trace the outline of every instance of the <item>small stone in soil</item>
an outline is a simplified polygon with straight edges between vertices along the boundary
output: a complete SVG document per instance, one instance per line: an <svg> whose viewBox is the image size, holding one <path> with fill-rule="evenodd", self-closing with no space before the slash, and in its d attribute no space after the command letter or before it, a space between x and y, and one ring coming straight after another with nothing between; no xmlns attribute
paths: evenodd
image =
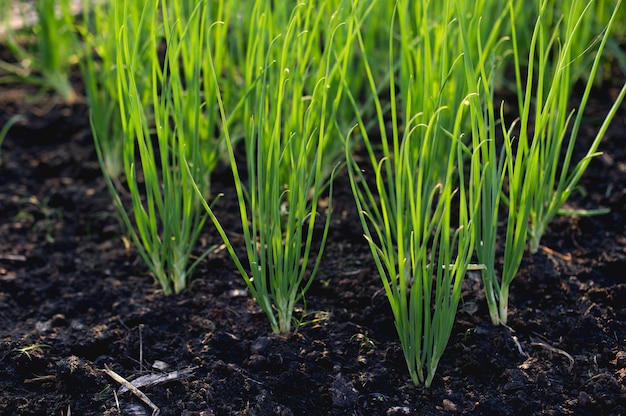
<svg viewBox="0 0 626 416"><path fill-rule="evenodd" d="M412 414L411 409L405 406L395 406L390 408L386 411L386 415L389 416L407 416Z"/></svg>
<svg viewBox="0 0 626 416"><path fill-rule="evenodd" d="M458 408L457 408L456 404L449 400L448 399L444 399L443 402L443 410L447 412L451 412L455 413L458 412Z"/></svg>
<svg viewBox="0 0 626 416"><path fill-rule="evenodd" d="M255 354L263 354L271 344L271 340L267 337L264 336L257 338L252 344L250 348L252 353Z"/></svg>

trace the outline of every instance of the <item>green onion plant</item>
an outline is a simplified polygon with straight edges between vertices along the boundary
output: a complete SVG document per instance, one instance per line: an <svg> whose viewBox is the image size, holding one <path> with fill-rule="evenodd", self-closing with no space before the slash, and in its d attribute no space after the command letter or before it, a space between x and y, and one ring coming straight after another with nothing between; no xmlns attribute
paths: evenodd
<svg viewBox="0 0 626 416"><path fill-rule="evenodd" d="M122 7L114 2L90 1L82 4L82 18L75 23L76 41L76 48L81 51L80 67L90 111L90 118L93 134L102 157L102 167L105 175L109 177L117 184L118 190L122 190L119 180L124 169L123 158L124 135L119 107L119 99L117 57L119 45L119 25L123 23L127 38L136 40L137 46L133 52L133 64L135 85L147 119L147 123L154 125L154 117L151 111L152 90L150 74L155 52L149 49L154 43L149 42L153 36L163 36L160 21L155 20L147 21L148 13L157 13L157 10L148 11L146 2L140 1L127 1Z"/></svg>
<svg viewBox="0 0 626 416"><path fill-rule="evenodd" d="M470 199L479 205L479 214L473 218L478 262L485 266L482 273L489 313L493 324L506 324L510 286L519 269L528 238L531 252L536 251L539 241L549 222L558 212L571 193L592 157L612 117L623 97L623 90L586 155L570 170L570 165L582 112L594 78L608 30L604 34L591 71L581 106L568 140L566 138L572 114L567 107L573 83L574 61L579 57L572 55L570 44L581 37L574 36L591 4L585 3L586 10L580 14L578 5L572 5L569 18L555 17L546 0L542 3L529 44L521 43L516 31L518 4L508 1L513 59L518 89L519 119L514 125L506 126L503 106L498 112L494 106L496 70L506 54L506 49L495 50L490 53L480 45L472 49L466 39L483 22L460 20L465 27L463 47L467 81L471 92L470 101L472 117L472 157L478 161L472 165L474 179L470 183ZM501 278L497 278L496 261L496 243L500 237L504 237L502 243L504 254ZM505 217L505 235L499 235L499 222ZM522 69L527 71L526 83L522 84ZM569 21L568 29L564 31L560 25ZM503 38L502 46L506 48L509 41ZM521 55L521 51L528 51L528 56Z"/></svg>
<svg viewBox="0 0 626 416"><path fill-rule="evenodd" d="M124 9L115 7L113 2L83 2L82 21L76 24L77 40L77 49L82 48L82 58L79 63L91 115L90 119L94 137L102 158L102 166L104 173L114 181L120 190L119 180L123 170L123 155L122 150L124 142L122 127L121 116L119 111L116 60L116 53L118 46L118 30L117 23L121 22L121 17L115 18L113 13L117 12L121 13ZM135 15L135 20L139 21L140 11L138 2L132 2L127 5L127 20L131 20ZM138 73L145 73L150 58L145 55ZM142 85L137 87L147 92L147 86ZM139 59L135 59L135 65L139 66ZM146 104L147 100L146 94L142 94Z"/></svg>
<svg viewBox="0 0 626 416"><path fill-rule="evenodd" d="M595 55L585 83L585 88L574 118L574 112L570 107L570 101L573 67L580 56L573 53L573 46L586 14L590 12L592 3L580 0L563 12L568 16L552 30L544 24L542 18L546 12L547 1L543 1L541 11L534 30L529 55L526 79L523 79L516 34L514 24L512 34L516 80L520 115L518 152L525 161L519 168L524 170L524 190L528 195L530 221L529 225L530 251L534 253L538 250L541 238L552 220L572 193L593 157L598 155L597 149L626 93L626 85L622 88L583 158L576 162L572 160L579 130L583 121L584 111L608 40L622 0L617 3L605 30L601 35L598 47L593 49ZM514 7L511 7L511 20L515 21ZM578 2L585 5L580 14ZM565 24L565 31L559 30L559 24ZM554 63L550 66L548 62L553 59Z"/></svg>
<svg viewBox="0 0 626 416"><path fill-rule="evenodd" d="M328 233L332 203L332 160L329 149L341 142L334 129L334 120L342 90L340 81L350 43L344 41L351 24L340 19L341 14L331 8L331 2L322 0L299 3L293 7L275 6L269 1L255 1L251 20L250 37L246 54L246 82L250 87L243 105L245 128L246 180L234 153L225 106L219 94L223 125L239 203L246 249L247 268L234 250L225 232L206 203L205 205L256 302L266 315L274 333L289 333L295 321L294 309L312 283L318 269ZM328 212L320 230L318 226L322 216L318 204L328 186L329 192ZM218 72L214 82L219 83Z"/></svg>
<svg viewBox="0 0 626 416"><path fill-rule="evenodd" d="M119 32L115 57L117 93L123 136L122 156L126 183L132 200L130 207L124 205L121 190L115 186L111 177L105 174L119 214L135 246L166 294L178 293L186 288L194 269L212 248L192 262L191 255L206 218L194 189L198 183L204 197L208 197L210 173L216 162L215 154L219 148L213 135L217 111L214 112L214 83L206 81L207 62L212 61L210 42L222 42L213 37L213 2L199 1L189 10L184 2L160 2L156 0L133 3L127 0L115 0L114 14ZM103 146L96 146L101 162L104 166ZM101 143L98 129L93 128L97 143ZM92 112L92 118L99 115Z"/></svg>
<svg viewBox="0 0 626 416"><path fill-rule="evenodd" d="M476 214L472 218L476 256L480 265L490 317L493 324L506 323L509 287L521 264L527 237L529 209L528 198L528 189L524 187L524 160L521 146L514 147L513 126L506 128L502 106L497 113L494 104L495 85L498 72L507 60L507 38L504 34L507 29L500 33L500 39L493 49L485 48L480 38L473 37L473 33L480 32L485 25L497 33L499 28L506 27L504 15L493 25L478 15L469 18L459 15L466 80L469 91L468 102L470 106L472 142L469 146L472 163L468 191L470 204L477 207ZM499 222L501 218L501 209L504 200L507 201L503 267L501 280L497 279L496 264L497 242L499 238ZM476 46L472 47L470 41L477 38ZM500 150L497 145L499 139L502 143Z"/></svg>
<svg viewBox="0 0 626 416"><path fill-rule="evenodd" d="M440 87L427 91L429 101L424 108L414 104L411 95L424 93L425 86L410 79L419 75L405 75L398 87L403 92L402 99L396 96L396 76L391 77L389 91L391 132L387 128L386 113L379 97L374 98L381 144L375 143L361 117L354 132L361 136L369 157L364 167L358 164L346 145L346 156L351 184L362 225L391 307L410 376L414 384L430 386L452 330L460 295L461 285L473 252L473 237L470 220L473 211L467 202L463 169L464 159L462 151L463 123L467 106L464 99L458 103L449 99L443 92L451 66L446 66L447 70L434 72L430 80ZM405 61L442 59L454 66L459 57L453 47L453 38L448 31L454 29L453 15L448 13L445 17L451 21L430 25L434 32L402 33L398 53L392 36L389 40L389 70L393 71L397 54ZM376 93L377 87L359 31L356 39L364 59L364 65L372 93ZM441 18L437 9L430 17L425 9L424 24ZM410 2L398 2L398 16L407 8ZM436 51L430 50L432 38L442 47ZM359 114L357 101L349 93L355 113ZM461 86L463 79L454 78L451 82ZM452 3L445 2L445 11L454 7ZM417 71L417 64L409 71ZM371 178L363 172L370 172Z"/></svg>
<svg viewBox="0 0 626 416"><path fill-rule="evenodd" d="M69 104L73 103L77 97L69 78L71 64L77 60L73 39L73 17L70 0L36 0L33 5L35 17L34 26L30 27L13 28L11 20L16 7L25 25L29 21L28 17L30 5L24 2L20 3L7 0L0 0L0 10L3 16L2 25L4 29L3 41L11 52L16 62L12 63L0 61L0 68L13 76L9 81L16 78L55 91Z"/></svg>

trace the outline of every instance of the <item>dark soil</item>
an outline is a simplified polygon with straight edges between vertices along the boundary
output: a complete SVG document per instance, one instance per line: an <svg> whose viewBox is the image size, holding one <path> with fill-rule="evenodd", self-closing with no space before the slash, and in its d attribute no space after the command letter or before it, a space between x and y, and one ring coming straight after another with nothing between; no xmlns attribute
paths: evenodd
<svg viewBox="0 0 626 416"><path fill-rule="evenodd" d="M13 114L25 114L27 120L16 125L3 145L0 182L0 415L143 415L153 411L131 393L118 391L120 384L103 371L108 368L127 380L176 372L174 379L139 389L166 415L427 415L446 414L503 415L626 415L626 111L620 111L602 146L604 155L594 160L567 206L580 209L609 208L609 214L593 217L563 216L555 219L537 255L527 255L511 290L509 328L491 326L477 275L470 272L453 333L431 388L414 387L410 380L384 293L360 227L345 174L337 179L333 222L322 267L306 298L306 314L296 335L272 336L265 317L249 297L244 283L224 250L214 254L200 264L189 292L165 298L132 248L127 249L97 162L84 103L66 106L26 85L2 85L0 92L0 126ZM217 206L217 212L239 245L237 219L232 216L235 199L227 167L220 168L212 188L227 195ZM616 89L606 84L590 105L591 114L579 143L588 144ZM205 248L220 241L209 226L200 241Z"/></svg>

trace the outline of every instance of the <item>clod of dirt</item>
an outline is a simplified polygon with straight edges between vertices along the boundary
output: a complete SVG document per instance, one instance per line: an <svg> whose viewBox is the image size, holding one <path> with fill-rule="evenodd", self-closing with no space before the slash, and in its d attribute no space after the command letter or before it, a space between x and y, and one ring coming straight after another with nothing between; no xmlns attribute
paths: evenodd
<svg viewBox="0 0 626 416"><path fill-rule="evenodd" d="M263 354L271 344L271 340L267 337L262 336L256 339L252 344L250 348L251 352L254 354Z"/></svg>
<svg viewBox="0 0 626 416"><path fill-rule="evenodd" d="M356 405L359 397L359 393L354 387L351 381L338 374L334 381L333 381L329 390L332 400L333 406L342 409L349 409Z"/></svg>
<svg viewBox="0 0 626 416"><path fill-rule="evenodd" d="M105 387L108 384L103 375L90 361L85 360L73 355L61 359L56 362L56 378L58 382L62 384L66 391L72 395L78 395L85 394L87 390L94 393Z"/></svg>

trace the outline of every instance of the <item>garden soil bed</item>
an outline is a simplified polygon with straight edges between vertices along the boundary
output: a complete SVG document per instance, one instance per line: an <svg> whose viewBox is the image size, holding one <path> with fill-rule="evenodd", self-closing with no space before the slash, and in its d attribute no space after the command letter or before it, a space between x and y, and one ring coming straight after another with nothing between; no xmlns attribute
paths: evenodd
<svg viewBox="0 0 626 416"><path fill-rule="evenodd" d="M163 382L139 388L165 415L427 415L450 414L493 415L626 415L626 111L622 108L601 146L604 154L594 160L567 206L573 209L609 208L609 214L591 217L570 215L556 218L536 255L527 254L511 290L509 328L491 326L478 275L470 271L450 341L431 388L415 387L410 381L382 286L361 231L346 175L338 175L329 241L318 276L306 298L306 314L297 333L287 336L273 336L264 316L252 301L225 250L212 254L198 267L189 291L168 298L163 295L132 248L127 248L95 156L85 103L66 106L26 85L2 85L0 92L0 126L13 114L24 114L28 119L13 128L3 145L0 172L0 415L145 415L153 411L132 393L119 391L120 384L103 371L107 368L129 381L149 374ZM221 166L215 176L213 191L226 193L215 209L240 250L243 245L234 208L236 201L228 168ZM588 144L616 89L606 84L593 100L579 143ZM220 242L212 227L207 226L198 251Z"/></svg>

